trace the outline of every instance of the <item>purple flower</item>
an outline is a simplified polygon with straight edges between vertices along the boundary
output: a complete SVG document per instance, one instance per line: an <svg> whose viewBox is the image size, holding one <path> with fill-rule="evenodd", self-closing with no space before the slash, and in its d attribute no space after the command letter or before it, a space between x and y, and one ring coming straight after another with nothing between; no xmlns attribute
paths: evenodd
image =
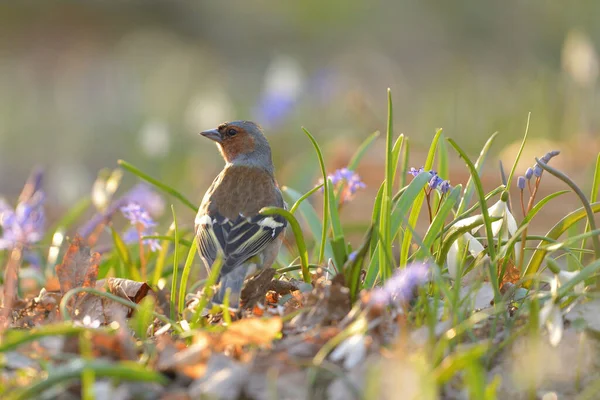
<svg viewBox="0 0 600 400"><path fill-rule="evenodd" d="M131 203L121 208L121 211L125 217L129 220L133 227L126 231L123 237L123 241L129 244L139 241L140 236L149 236L156 235L152 228L157 225L156 223L145 209L137 203ZM159 241L156 239L144 239L142 243L149 245L152 251L155 251L161 248Z"/></svg>
<svg viewBox="0 0 600 400"><path fill-rule="evenodd" d="M412 166L408 172L408 174L413 175L411 176L415 177L421 173L422 172L424 172L424 168L422 167L418 169L416 169L413 167Z"/></svg>
<svg viewBox="0 0 600 400"><path fill-rule="evenodd" d="M348 256L348 260L352 262L354 262L356 259L358 252L359 251L355 251L351 252Z"/></svg>
<svg viewBox="0 0 600 400"><path fill-rule="evenodd" d="M541 176L543 171L541 167L539 165L535 165L533 171L533 172L536 177L540 177Z"/></svg>
<svg viewBox="0 0 600 400"><path fill-rule="evenodd" d="M343 186L341 193L341 202L343 203L352 199L358 189L362 189L367 186L361 180L360 176L353 171L349 169L344 167L335 171L333 174L329 174L327 177L331 182L334 185L342 184ZM318 182L323 183L322 179Z"/></svg>
<svg viewBox="0 0 600 400"><path fill-rule="evenodd" d="M533 169L532 168L528 168L525 173L525 178L528 180L530 180L532 177L534 173Z"/></svg>
<svg viewBox="0 0 600 400"><path fill-rule="evenodd" d="M560 151L555 150L547 153L541 158L541 162L542 161L546 164L554 157L560 154Z"/></svg>
<svg viewBox="0 0 600 400"><path fill-rule="evenodd" d="M451 186L449 182L450 181L445 180L440 184L439 189L442 194L446 194L447 192L451 190Z"/></svg>
<svg viewBox="0 0 600 400"><path fill-rule="evenodd" d="M126 244L131 244L139 242L140 235L137 229L133 227L131 227L121 235L123 240ZM143 244L149 246L151 251L154 252L161 249L161 245L159 239L143 239ZM142 232L141 236L154 236L158 234L151 230L147 229Z"/></svg>
<svg viewBox="0 0 600 400"><path fill-rule="evenodd" d="M519 176L517 180L517 186L520 190L524 190L525 188L526 182L526 178L523 176Z"/></svg>
<svg viewBox="0 0 600 400"><path fill-rule="evenodd" d="M444 181L437 175L433 175L428 184L431 189L435 189Z"/></svg>
<svg viewBox="0 0 600 400"><path fill-rule="evenodd" d="M127 192L121 197L113 202L104 213L98 213L92 217L89 221L78 230L79 234L84 238L89 236L96 228L100 224L108 220L121 208L131 203L136 203L138 204L153 215L159 215L163 212L165 205L164 201L161 196L145 183L141 183L136 185Z"/></svg>
<svg viewBox="0 0 600 400"><path fill-rule="evenodd" d="M130 203L120 209L126 219L128 219L132 225L136 226L140 225L146 228L152 227L156 226L156 222L154 222L152 218L149 214L140 204L136 203Z"/></svg>
<svg viewBox="0 0 600 400"><path fill-rule="evenodd" d="M18 244L26 245L36 243L43 237L46 219L43 205L45 198L44 194L41 190L37 190L24 198L19 202L14 210L3 200L0 200L0 225L2 228L2 235L0 238L0 249L6 249L11 248Z"/></svg>
<svg viewBox="0 0 600 400"><path fill-rule="evenodd" d="M384 306L394 303L402 305L408 303L413 297L416 288L426 283L429 279L429 266L424 263L413 263L402 269L398 269L390 279L384 283L383 287L374 289L371 293L370 302L375 305Z"/></svg>
<svg viewBox="0 0 600 400"><path fill-rule="evenodd" d="M435 170L431 170L427 171L432 175L428 183L428 187L432 190L437 189L443 194L447 193L452 187L448 181L443 179L439 176ZM411 167L408 173L414 177L418 176L420 173L424 172L424 168L422 167L418 169Z"/></svg>

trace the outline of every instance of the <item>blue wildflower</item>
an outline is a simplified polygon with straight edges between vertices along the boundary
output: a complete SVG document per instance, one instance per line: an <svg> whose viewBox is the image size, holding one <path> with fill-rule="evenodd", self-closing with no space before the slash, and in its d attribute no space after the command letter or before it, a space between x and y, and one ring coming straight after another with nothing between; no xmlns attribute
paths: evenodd
<svg viewBox="0 0 600 400"><path fill-rule="evenodd" d="M348 256L348 260L351 262L354 262L356 259L358 252L359 251L355 251L351 252Z"/></svg>
<svg viewBox="0 0 600 400"><path fill-rule="evenodd" d="M519 176L517 180L517 186L520 190L524 190L526 185L526 178L523 176Z"/></svg>
<svg viewBox="0 0 600 400"><path fill-rule="evenodd" d="M84 238L89 236L98 226L111 218L115 212L131 203L138 204L153 215L160 215L163 211L165 207L164 199L149 186L141 182L133 187L121 197L111 203L104 212L100 212L96 214L84 225L77 232Z"/></svg>
<svg viewBox="0 0 600 400"><path fill-rule="evenodd" d="M528 168L525 173L525 178L528 180L530 180L532 177L534 173L533 169L532 168Z"/></svg>
<svg viewBox="0 0 600 400"><path fill-rule="evenodd" d="M124 217L128 219L132 225L136 226L140 225L146 228L156 226L156 224L152 218L149 214L142 206L137 203L130 203L120 209L124 216Z"/></svg>
<svg viewBox="0 0 600 400"><path fill-rule="evenodd" d="M448 181L441 178L435 170L431 170L427 171L432 175L428 184L429 189L432 190L437 189L443 194L447 193L452 187ZM421 173L425 171L423 167L417 169L412 166L407 173L415 177Z"/></svg>
<svg viewBox="0 0 600 400"><path fill-rule="evenodd" d="M140 205L136 203L131 203L121 208L121 211L126 219L127 218L133 226L130 230L126 231L123 237L124 242L129 243L133 243L139 240L140 236L149 236L156 235L152 228L157 225L156 223L145 209ZM159 241L156 239L144 239L142 243L149 245L152 251L155 251L161 248Z"/></svg>
<svg viewBox="0 0 600 400"><path fill-rule="evenodd" d="M560 151L555 150L547 153L541 158L541 162L542 161L546 164L553 158L561 153L560 152Z"/></svg>
<svg viewBox="0 0 600 400"><path fill-rule="evenodd" d="M533 169L533 172L536 177L540 177L541 176L543 171L541 167L539 165L535 165Z"/></svg>
<svg viewBox="0 0 600 400"><path fill-rule="evenodd" d="M424 172L424 168L422 167L418 169L416 169L413 167L412 166L408 172L408 174L413 175L411 176L415 177L421 173L422 172Z"/></svg>
<svg viewBox="0 0 600 400"><path fill-rule="evenodd" d="M130 244L137 243L142 235L143 236L155 236L157 233L147 229L142 232L141 236L136 228L131 227L122 234L122 239L126 244ZM159 239L152 239L143 239L143 244L149 246L151 251L154 252L161 249L161 245Z"/></svg>
<svg viewBox="0 0 600 400"><path fill-rule="evenodd" d="M439 189L442 194L445 194L450 191L452 187L451 186L449 182L450 181L445 180L440 184Z"/></svg>
<svg viewBox="0 0 600 400"><path fill-rule="evenodd" d="M408 303L414 296L415 289L428 281L430 273L428 264L422 263L413 263L402 269L398 269L392 277L384 283L383 287L374 289L371 293L370 302L375 305L384 306L394 303L402 305Z"/></svg>
<svg viewBox="0 0 600 400"><path fill-rule="evenodd" d="M0 200L0 225L2 228L2 235L0 238L0 249L8 249L13 247L18 244L25 245L36 243L43 237L46 219L43 205L45 198L44 194L41 190L37 190L28 197L19 201L14 211L4 200Z"/></svg>
<svg viewBox="0 0 600 400"><path fill-rule="evenodd" d="M341 192L341 202L343 203L352 199L356 192L360 189L366 188L366 184L362 182L360 176L355 172L345 167L335 171L333 174L329 174L327 177L333 185L343 184L343 188ZM318 182L323 183L322 179Z"/></svg>

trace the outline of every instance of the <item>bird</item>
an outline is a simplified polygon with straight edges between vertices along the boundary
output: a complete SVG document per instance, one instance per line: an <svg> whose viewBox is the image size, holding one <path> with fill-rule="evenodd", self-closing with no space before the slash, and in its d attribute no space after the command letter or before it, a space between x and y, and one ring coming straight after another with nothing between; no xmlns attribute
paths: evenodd
<svg viewBox="0 0 600 400"><path fill-rule="evenodd" d="M195 230L200 256L209 272L219 253L222 254L222 265L217 282L218 286L212 299L212 303L223 304L226 291L230 287L229 308L239 308L241 292L245 279L263 268L271 268L280 249L287 222L285 218L277 214L268 216L258 213L262 208L271 206L287 208L275 177L270 146L260 126L254 122L241 120L221 124L215 129L203 131L201 135L215 142L226 164L205 193L195 219Z"/></svg>

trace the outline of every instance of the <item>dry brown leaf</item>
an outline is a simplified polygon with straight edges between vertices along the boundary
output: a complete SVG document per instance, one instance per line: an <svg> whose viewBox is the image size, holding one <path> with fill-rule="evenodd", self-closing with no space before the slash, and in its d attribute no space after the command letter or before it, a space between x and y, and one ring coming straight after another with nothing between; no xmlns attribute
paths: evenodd
<svg viewBox="0 0 600 400"><path fill-rule="evenodd" d="M221 335L219 344L223 346L268 345L278 336L282 329L283 324L281 318L276 317L262 319L256 318L248 318L233 322Z"/></svg>
<svg viewBox="0 0 600 400"><path fill-rule="evenodd" d="M100 258L100 253L92 253L89 247L85 246L84 241L78 234L72 241L65 255L61 264L56 267L56 272L60 285L60 289L63 294L74 288L81 287L94 287L95 285L98 273L98 265Z"/></svg>
<svg viewBox="0 0 600 400"><path fill-rule="evenodd" d="M516 265L514 264L512 260L509 260L507 264L506 269L504 275L501 280L500 285L500 290L502 290L505 284L509 283L511 284L515 284L519 281L521 276L520 271Z"/></svg>
<svg viewBox="0 0 600 400"><path fill-rule="evenodd" d="M129 300L137 304L150 293L149 292L153 293L150 287L147 283L120 278L108 278L104 281L99 281L96 286L100 288L106 287L110 293Z"/></svg>

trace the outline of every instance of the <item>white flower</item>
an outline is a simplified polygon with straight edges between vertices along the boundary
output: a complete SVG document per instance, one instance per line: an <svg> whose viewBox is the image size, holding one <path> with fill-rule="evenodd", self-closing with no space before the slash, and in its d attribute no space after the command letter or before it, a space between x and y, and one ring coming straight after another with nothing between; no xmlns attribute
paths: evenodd
<svg viewBox="0 0 600 400"><path fill-rule="evenodd" d="M539 319L540 317L540 325L545 325L548 330L550 344L555 347L559 344L563 334L564 326L560 307L553 299L549 299L540 311Z"/></svg>
<svg viewBox="0 0 600 400"><path fill-rule="evenodd" d="M556 296L559 282L556 276L550 281L552 298L546 302L540 311L539 318L540 327L545 325L548 331L550 344L555 347L561 342L564 329L564 325L561 308Z"/></svg>
<svg viewBox="0 0 600 400"><path fill-rule="evenodd" d="M344 368L351 369L359 363L365 358L366 352L365 336L362 334L356 334L349 337L339 344L336 348L330 355L331 361L336 362L343 361Z"/></svg>
<svg viewBox="0 0 600 400"><path fill-rule="evenodd" d="M575 272L561 270L556 276L557 276L560 286L564 285L571 280L576 277L579 273L579 271L573 271ZM582 294L585 288L585 284L583 280L574 286L574 292L577 294Z"/></svg>
<svg viewBox="0 0 600 400"><path fill-rule="evenodd" d="M459 279L459 263L462 263L461 256L463 252L460 248L464 246L459 246L459 242L464 242L468 250L472 257L477 258L481 252L485 250L484 246L473 236L466 232L462 237L462 239L456 240L450 247L447 258L448 272L453 279Z"/></svg>
<svg viewBox="0 0 600 400"><path fill-rule="evenodd" d="M491 223L492 234L495 238L506 241L515 234L518 229L518 226L514 217L509 210L506 201L500 200L488 208L488 213L491 219L500 218ZM454 225L456 228L467 226L473 223L478 219L482 219L480 214L459 221ZM515 261L518 266L521 247L521 242L516 242L514 246ZM482 227L478 226L471 231L474 233ZM502 233L502 237L498 236Z"/></svg>

